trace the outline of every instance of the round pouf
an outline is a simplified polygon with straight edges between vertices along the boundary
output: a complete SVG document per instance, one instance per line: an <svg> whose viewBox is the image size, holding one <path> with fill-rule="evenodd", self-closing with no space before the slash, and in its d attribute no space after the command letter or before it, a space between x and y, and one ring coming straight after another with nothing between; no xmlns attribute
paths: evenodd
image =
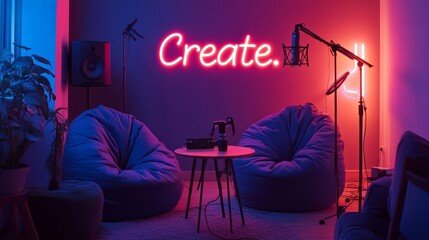
<svg viewBox="0 0 429 240"><path fill-rule="evenodd" d="M54 190L50 191L47 186L39 187L33 187L28 189L28 203L36 229L40 239L68 239L73 240L78 239L82 240L94 238L102 221L103 193L98 184L88 181L76 181L72 180L62 182L59 190Z"/></svg>
<svg viewBox="0 0 429 240"><path fill-rule="evenodd" d="M303 105L290 106L275 114L268 116L249 127L243 134L239 142L240 146L249 147L255 149L255 154L249 157L236 159L233 161L241 199L243 205L253 208L270 211L295 212L309 211L327 208L337 201L337 174L335 174L334 154L335 150L334 124L331 118L317 109L313 104L307 103ZM343 151L344 145L338 130L337 144L338 148L338 191L340 195L344 189L345 167L344 169Z"/></svg>
<svg viewBox="0 0 429 240"><path fill-rule="evenodd" d="M146 125L131 115L122 113L104 106L87 110L74 119L69 128L65 145L63 164L63 175L65 179L95 181L102 189L104 194L103 221L119 221L144 218L167 212L174 208L180 199L184 186L182 174L178 161L175 156L149 129Z"/></svg>

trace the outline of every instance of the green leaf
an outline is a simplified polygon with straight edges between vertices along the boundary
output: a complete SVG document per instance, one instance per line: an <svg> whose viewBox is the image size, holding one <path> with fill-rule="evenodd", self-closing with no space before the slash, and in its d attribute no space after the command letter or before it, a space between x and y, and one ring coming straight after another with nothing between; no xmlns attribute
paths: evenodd
<svg viewBox="0 0 429 240"><path fill-rule="evenodd" d="M44 64L48 65L52 68L50 61L43 57L39 56L35 54L32 54L32 57L39 62L43 63Z"/></svg>
<svg viewBox="0 0 429 240"><path fill-rule="evenodd" d="M17 58L14 62L13 60L12 66L24 66L30 69L31 69L34 64L34 62L32 58L28 56L24 56Z"/></svg>
<svg viewBox="0 0 429 240"><path fill-rule="evenodd" d="M40 85L42 85L47 93L48 97L49 97L49 101L53 100L54 102L56 99L56 97L54 93L53 94L53 89L52 89L49 81L46 77L42 76L38 76L36 77L35 77Z"/></svg>
<svg viewBox="0 0 429 240"><path fill-rule="evenodd" d="M16 59L12 64L12 66L13 70L18 71L18 75L22 77L30 73L33 67L34 63L32 58L27 56L26 56Z"/></svg>
<svg viewBox="0 0 429 240"><path fill-rule="evenodd" d="M38 93L34 92L31 92L24 94L24 102L28 105L30 105L40 107L48 104L46 96L43 93L42 95Z"/></svg>
<svg viewBox="0 0 429 240"><path fill-rule="evenodd" d="M28 51L28 50L32 50L30 49L32 48L28 47L14 43L12 44L16 46L16 47L21 48Z"/></svg>
<svg viewBox="0 0 429 240"><path fill-rule="evenodd" d="M48 120L49 118L49 107L46 95L42 94L43 95L39 94L32 92L33 93L24 94L24 102L28 105L35 108L35 110L39 116L41 116L44 120Z"/></svg>
<svg viewBox="0 0 429 240"><path fill-rule="evenodd" d="M34 77L41 86L42 84L44 88L49 92L53 91L52 90L50 82L46 77L39 75Z"/></svg>
<svg viewBox="0 0 429 240"><path fill-rule="evenodd" d="M31 79L28 81L20 81L19 84L23 93L34 92L38 92L39 88L38 89L39 85L34 81L31 80ZM42 93L43 95L43 92Z"/></svg>
<svg viewBox="0 0 429 240"><path fill-rule="evenodd" d="M34 65L33 68L33 72L39 75L43 74L47 74L53 76L51 77L55 77L55 74L50 71L49 69L36 65Z"/></svg>

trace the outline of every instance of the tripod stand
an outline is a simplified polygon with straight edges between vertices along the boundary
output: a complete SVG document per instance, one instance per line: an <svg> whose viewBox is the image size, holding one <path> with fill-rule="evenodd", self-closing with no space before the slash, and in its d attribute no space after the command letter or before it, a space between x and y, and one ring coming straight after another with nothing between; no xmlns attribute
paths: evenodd
<svg viewBox="0 0 429 240"><path fill-rule="evenodd" d="M126 70L126 62L127 58L126 54L125 43L126 38L130 39L131 37L135 42L136 40L136 36L142 39L143 39L143 36L138 33L133 27L136 23L138 19L134 19L132 22L125 27L122 34L123 38L122 45L122 61L123 65L122 78L122 110L125 114L126 110L126 87L127 89L126 82L126 75L127 77Z"/></svg>
<svg viewBox="0 0 429 240"><path fill-rule="evenodd" d="M363 108L362 85L362 67L364 64L370 67L374 66L354 54L340 45L332 41L328 42L308 29L302 24L295 24L295 32L301 31L328 46L334 56L334 77L335 81L326 93L328 95L334 92L334 170L336 186L336 213L326 218L321 220L321 222L331 217L335 216L339 217L344 212L345 208L339 206L339 183L338 160L338 137L337 98L337 90L345 80L349 72L337 79L337 52L339 52L351 59L357 61L360 71L360 84L359 117L359 190L359 211L361 211L362 191L362 176L363 154L362 124ZM298 62L290 61L287 56L284 65L299 65L303 64L302 59L307 60L306 55L304 56L298 56ZM287 47L283 46L286 57L288 52L296 52L301 53L306 51L301 51L301 47Z"/></svg>

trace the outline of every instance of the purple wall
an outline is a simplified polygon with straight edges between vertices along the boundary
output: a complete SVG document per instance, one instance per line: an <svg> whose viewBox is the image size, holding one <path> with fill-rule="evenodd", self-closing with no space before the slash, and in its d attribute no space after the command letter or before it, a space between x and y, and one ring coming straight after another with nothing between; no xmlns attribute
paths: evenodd
<svg viewBox="0 0 429 240"><path fill-rule="evenodd" d="M188 68L166 68L160 65L158 51L163 38L175 30L183 34L185 43L203 45L210 43L221 46L227 43L242 43L248 33L255 44L269 43L272 47L271 58L283 61L282 43L290 44L291 34L296 23L303 23L312 31L328 41L332 40L353 51L354 43L365 43L367 60L376 66L365 70L367 80L365 101L367 106L366 153L367 167L378 165L379 115L379 15L379 2L370 0L358 1L320 1L316 0L298 1L284 0L254 1L224 1L215 0L205 1L189 0L185 1L91 0L76 0L70 2L70 40L111 41L112 86L108 87L96 87L91 89L91 103L93 107L102 104L122 111L122 29L134 19L139 19L134 28L144 36L144 40L130 41L127 64L127 111L147 124L152 131L172 150L183 145L186 137L208 137L212 121L232 116L236 120L237 135L230 138L230 144L236 144L242 132L250 125L266 115L276 112L287 105L311 102L333 116L333 96L325 96L326 89L333 81L333 58L326 46L301 32L301 45L310 43L309 54L310 67L277 67L271 66L264 68L222 67L203 68L193 62ZM339 126L345 140L346 169L358 169L358 101L346 97L341 90L339 97ZM86 89L81 87L69 87L69 115L72 119L87 108ZM339 53L338 60L338 75L353 68L353 62ZM349 86L356 86L357 73L347 79ZM183 170L190 170L190 165L188 161L180 159Z"/></svg>
<svg viewBox="0 0 429 240"><path fill-rule="evenodd" d="M381 145L385 145L389 147L387 152L386 161L389 166L394 166L394 162L397 145L400 137L404 131L409 130L413 131L422 136L429 139L429 106L428 108L429 96L428 91L429 87L429 83L427 75L429 49L426 46L429 40L429 34L426 28L426 23L429 19L428 13L429 7L429 2L422 0L407 2L396 0L385 0L381 2L381 14L382 20L381 29L382 39L381 60L383 63L381 71L382 87L383 101L381 106L384 111L381 114Z"/></svg>

